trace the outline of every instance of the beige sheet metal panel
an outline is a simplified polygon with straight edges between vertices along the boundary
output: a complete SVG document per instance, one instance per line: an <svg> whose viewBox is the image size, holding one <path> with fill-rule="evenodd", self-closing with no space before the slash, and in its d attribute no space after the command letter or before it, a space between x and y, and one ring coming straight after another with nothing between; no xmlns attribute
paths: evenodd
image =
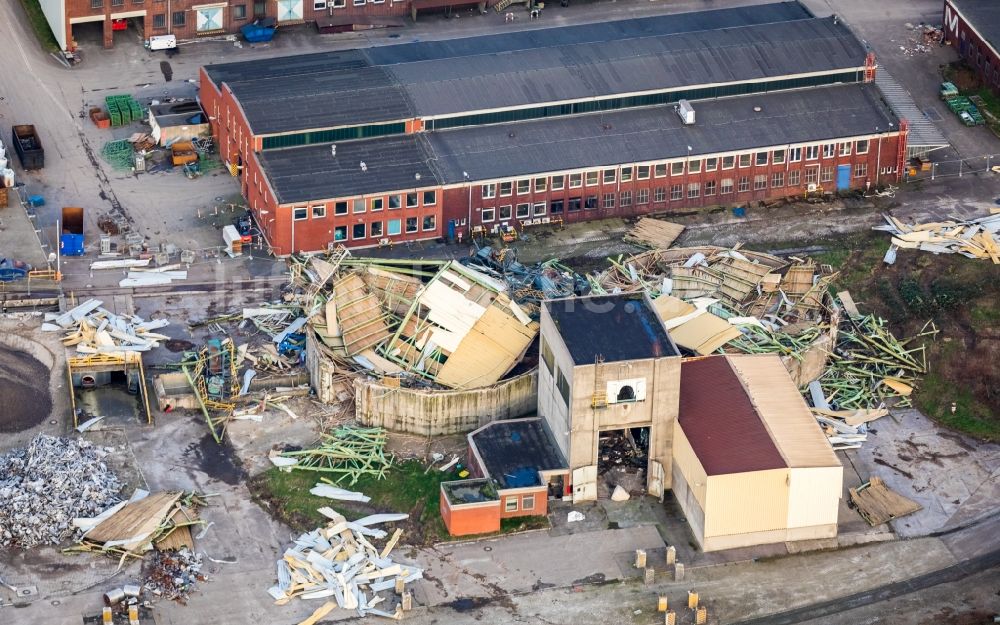
<svg viewBox="0 0 1000 625"><path fill-rule="evenodd" d="M705 537L785 529L788 517L789 468L709 476L707 488L707 504L705 508Z"/></svg>
<svg viewBox="0 0 1000 625"><path fill-rule="evenodd" d="M517 364L537 333L539 324L533 323L526 326L516 319L494 306L489 306L464 337L445 363L437 377L439 383L456 388L473 388L494 383Z"/></svg>
<svg viewBox="0 0 1000 625"><path fill-rule="evenodd" d="M743 382L744 387L776 446L789 467L841 467L840 463L829 443L777 355L728 355L730 363Z"/></svg>
<svg viewBox="0 0 1000 625"><path fill-rule="evenodd" d="M837 524L840 499L842 494L843 468L839 467L799 468L790 468L788 517L787 526L791 528Z"/></svg>
<svg viewBox="0 0 1000 625"><path fill-rule="evenodd" d="M706 506L708 481L706 473L684 433L679 421L674 421L674 452L673 459L678 469L683 473L684 479L699 505L705 510Z"/></svg>

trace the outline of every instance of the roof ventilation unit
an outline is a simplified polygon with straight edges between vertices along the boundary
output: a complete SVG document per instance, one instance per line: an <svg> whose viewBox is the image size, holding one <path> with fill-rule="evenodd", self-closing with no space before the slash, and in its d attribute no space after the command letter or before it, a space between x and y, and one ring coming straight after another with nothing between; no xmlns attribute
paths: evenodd
<svg viewBox="0 0 1000 625"><path fill-rule="evenodd" d="M682 122L686 125L693 125L695 122L695 111L690 102L682 98L675 107L675 110L681 118Z"/></svg>

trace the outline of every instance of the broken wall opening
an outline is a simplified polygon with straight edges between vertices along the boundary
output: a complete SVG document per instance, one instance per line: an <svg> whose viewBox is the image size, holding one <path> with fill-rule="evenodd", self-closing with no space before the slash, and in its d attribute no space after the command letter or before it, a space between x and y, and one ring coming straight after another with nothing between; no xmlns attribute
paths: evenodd
<svg viewBox="0 0 1000 625"><path fill-rule="evenodd" d="M640 495L646 491L646 478L648 469L651 428L647 426L602 431L599 433L597 458L598 474L598 498L608 498L618 485L630 494ZM627 393L628 385L619 390L619 394Z"/></svg>

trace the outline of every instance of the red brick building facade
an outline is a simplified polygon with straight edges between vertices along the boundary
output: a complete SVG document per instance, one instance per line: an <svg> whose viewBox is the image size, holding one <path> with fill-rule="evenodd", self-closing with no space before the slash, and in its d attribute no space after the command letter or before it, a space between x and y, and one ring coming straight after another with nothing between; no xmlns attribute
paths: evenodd
<svg viewBox="0 0 1000 625"><path fill-rule="evenodd" d="M337 0L65 0L65 17L50 21L54 31L65 28L66 49L74 50L73 25L95 22L103 23L104 47L113 47L116 32L112 25L114 20L125 19L146 40L152 36L173 34L180 40L234 33L238 33L240 28L256 19L268 17L276 19L279 27L314 22L326 31L362 29L384 24L379 18L416 17L417 9L439 9L443 7L476 3L465 0ZM58 7L52 2L52 11Z"/></svg>
<svg viewBox="0 0 1000 625"><path fill-rule="evenodd" d="M471 215L471 225L492 229L503 224L521 227L559 220L568 222L659 213L683 212L710 206L738 206L753 202L833 191L862 189L899 180L905 154L905 126L903 131L855 138L849 137L833 142L774 147L745 152L695 155L690 158L581 170L502 180L445 189L444 218L464 225Z"/></svg>
<svg viewBox="0 0 1000 625"><path fill-rule="evenodd" d="M978 72L985 84L995 91L1000 91L1000 4L994 0L945 0L943 19L944 40L954 47L959 56Z"/></svg>
<svg viewBox="0 0 1000 625"><path fill-rule="evenodd" d="M907 124L886 105L874 81L875 59L843 24L831 18L815 18L794 2L629 20L610 28L603 25L552 28L545 37L529 32L449 42L423 42L202 67L200 96L224 160L232 166L273 254L326 249L334 243L359 248L444 237L468 239L474 231L656 213L670 213L826 192L863 190L900 180L906 153ZM712 36L746 49L750 67L722 67L727 60L689 51L706 37L705 23L715 20L721 29ZM671 69L682 55L708 74L724 70L731 82L692 86ZM604 62L587 61L587 71L602 74L593 84L617 82L612 88L581 82L576 62L565 61L561 51L577 55L584 46L588 55L609 55ZM772 43L778 31L807 50L835 47L841 52L790 59L786 47ZM680 100L692 102L698 119L684 122L673 109ZM482 82L489 77L511 83L509 92L491 94ZM550 53L543 69L525 70L520 60L539 59L542 52ZM501 69L482 50L508 50ZM540 80L554 93L539 93ZM654 70L645 57L659 57Z"/></svg>

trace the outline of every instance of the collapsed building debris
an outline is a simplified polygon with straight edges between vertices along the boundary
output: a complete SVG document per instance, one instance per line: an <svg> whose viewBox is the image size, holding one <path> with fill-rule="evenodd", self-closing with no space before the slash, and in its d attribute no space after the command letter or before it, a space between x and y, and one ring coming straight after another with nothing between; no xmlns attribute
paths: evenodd
<svg viewBox="0 0 1000 625"><path fill-rule="evenodd" d="M894 519L919 511L923 508L915 502L889 489L880 478L873 476L870 481L861 485L857 488L849 489L851 502L865 520L873 527L880 525Z"/></svg>
<svg viewBox="0 0 1000 625"><path fill-rule="evenodd" d="M898 249L916 249L937 254L944 253L957 253L972 259L989 259L995 264L1000 264L1000 215L992 215L976 219L966 220L957 219L948 221L909 225L889 215L883 215L887 225L873 227L874 230L890 232L892 236L890 248L886 254L884 261L888 264L894 264Z"/></svg>
<svg viewBox="0 0 1000 625"><path fill-rule="evenodd" d="M554 259L529 265L524 265L516 260L516 248L505 247L498 250L488 246L477 249L475 254L459 259L459 262L489 276L506 283L516 302L522 306L536 320L538 316L538 306L542 300L569 297L586 293L590 289L586 279Z"/></svg>
<svg viewBox="0 0 1000 625"><path fill-rule="evenodd" d="M77 353L83 355L114 354L149 351L170 337L152 332L170 324L165 318L148 321L134 315L117 315L102 307L102 300L90 299L62 314L47 313L42 327L43 331L64 332L63 344L68 347L74 347Z"/></svg>
<svg viewBox="0 0 1000 625"><path fill-rule="evenodd" d="M26 448L15 449L0 457L0 545L28 548L46 544L59 544L75 534L74 518L98 514L119 501L118 494L123 484L109 468L106 459L110 452L83 439L69 439L38 434Z"/></svg>
<svg viewBox="0 0 1000 625"><path fill-rule="evenodd" d="M684 231L685 226L653 218L642 217L624 237L624 241L653 249L668 249Z"/></svg>
<svg viewBox="0 0 1000 625"><path fill-rule="evenodd" d="M369 539L382 539L388 535L386 531L371 527L379 524L405 520L407 514L375 514L351 522L330 508L322 508L318 511L331 520L325 526L300 535L277 563L277 584L268 590L277 605L283 605L297 597L305 600L334 598L323 603L306 623L314 623L337 607L357 611L359 616L374 615L397 619L401 618L404 605L403 596L393 610L383 609L388 602L385 592L404 595L404 586L423 577L423 570L417 567L394 562L390 555L403 533L398 527L380 550Z"/></svg>
<svg viewBox="0 0 1000 625"><path fill-rule="evenodd" d="M93 518L73 518L73 526L83 531L78 544L65 550L69 552L89 551L115 554L124 557L140 557L154 548L161 550L188 548L194 547L190 527L202 523L195 513L198 507L205 504L204 498L194 493L166 492L152 494L139 490L129 499L110 508Z"/></svg>
<svg viewBox="0 0 1000 625"><path fill-rule="evenodd" d="M302 292L303 307L312 329L326 347L325 354L343 363L350 370L365 370L381 376L407 378L411 383L434 384L449 388L473 388L497 382L519 362L538 332L538 325L514 298L507 283L454 261L440 263L404 261L352 258L344 252L331 254L326 260L314 256L293 265L293 282Z"/></svg>
<svg viewBox="0 0 1000 625"><path fill-rule="evenodd" d="M735 248L705 246L648 251L626 258L611 259L611 268L590 278L595 293L646 291L654 300L654 304L677 344L695 354L706 355L720 350L753 353L778 353L797 384L804 385L821 373L835 332L837 312L831 308L827 289L836 275L810 261L794 257L787 260L768 254Z"/></svg>
<svg viewBox="0 0 1000 625"><path fill-rule="evenodd" d="M208 577L202 572L203 562L203 555L195 552L191 549L182 547L176 550L158 550L144 566L144 575L143 588L151 595L185 604L189 595L197 588L198 583L207 581Z"/></svg>
<svg viewBox="0 0 1000 625"><path fill-rule="evenodd" d="M835 449L857 448L867 439L867 423L888 413L883 403L891 400L898 406L907 406L916 381L927 369L924 346L913 344L918 338L934 336L937 331L931 323L915 336L901 341L891 334L885 321L873 315L861 315L849 293L841 292L833 299L828 290L836 274L807 260L792 257L787 261L774 256L744 250L704 247L655 250L615 260L607 271L590 277L595 291L616 292L643 290L651 295L657 311L677 344L695 354L705 355L717 352L778 353L813 407L814 413Z"/></svg>
<svg viewBox="0 0 1000 625"><path fill-rule="evenodd" d="M341 426L329 434L323 434L320 445L312 449L292 450L271 454L271 463L285 470L306 470L334 474L334 481L338 483L347 479L349 485L353 485L361 475L370 475L378 479L385 479L387 470L392 466L393 458L385 453L386 431L381 428L366 428L351 426ZM332 484L331 480L322 481Z"/></svg>

